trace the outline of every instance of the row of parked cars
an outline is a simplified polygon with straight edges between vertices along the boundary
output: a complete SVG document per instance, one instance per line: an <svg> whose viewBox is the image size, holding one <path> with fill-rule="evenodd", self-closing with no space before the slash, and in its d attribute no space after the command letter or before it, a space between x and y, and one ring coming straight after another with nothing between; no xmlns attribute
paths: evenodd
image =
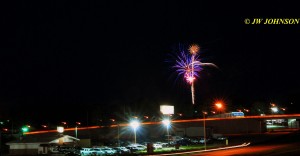
<svg viewBox="0 0 300 156"><path fill-rule="evenodd" d="M149 143L150 142L145 142L141 144L130 144L126 146L122 147L93 146L92 148L84 148L64 147L53 148L51 153L62 153L68 155L77 155L88 156L93 155L91 156L100 155L98 156L107 155L119 155L131 153L134 153L138 151L146 150ZM228 139L225 137L221 137L216 139L206 138L208 139L200 138L178 138L178 139L174 141L170 141L169 143L160 142L150 143L152 145L153 149L161 149L165 147L172 147L189 145L196 144L213 143L213 140L223 140Z"/></svg>
<svg viewBox="0 0 300 156"><path fill-rule="evenodd" d="M103 155L119 155L131 153L136 153L134 152L140 151L147 150L147 146L148 142L146 142L142 144L130 144L126 146L122 147L116 147L98 146L94 146L90 148L71 147L65 146L54 146L50 147L50 153L55 154L75 155L79 155L86 156L92 155L93 156L98 155L102 156ZM160 149L164 147L167 147L168 143L157 142L155 143L151 143L151 144L153 147L153 149Z"/></svg>
<svg viewBox="0 0 300 156"><path fill-rule="evenodd" d="M113 148L107 147L99 147L95 146L91 148L83 148L80 150L80 154L83 156L94 155L92 156L97 155L101 156L104 155L120 155L124 154L133 153L137 151L144 150L146 150L147 147L143 145L137 144L133 144L125 147L111 147Z"/></svg>

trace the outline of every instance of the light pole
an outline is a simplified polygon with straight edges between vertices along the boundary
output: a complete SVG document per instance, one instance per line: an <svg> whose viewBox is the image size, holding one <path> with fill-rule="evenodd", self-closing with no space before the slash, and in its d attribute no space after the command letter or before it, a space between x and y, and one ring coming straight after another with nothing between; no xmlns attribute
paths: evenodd
<svg viewBox="0 0 300 156"><path fill-rule="evenodd" d="M170 137L169 132L169 127L171 123L169 119L165 119L162 121L164 125L165 125L167 129L168 143L168 145L170 140L169 135Z"/></svg>
<svg viewBox="0 0 300 156"><path fill-rule="evenodd" d="M204 148L206 151L206 129L205 116L207 113L208 112L203 112L203 119L204 133Z"/></svg>
<svg viewBox="0 0 300 156"><path fill-rule="evenodd" d="M77 126L76 124L75 131L75 136L77 139Z"/></svg>
<svg viewBox="0 0 300 156"><path fill-rule="evenodd" d="M119 130L120 132L119 128L119 124L117 124L118 130L118 145L120 148L120 133Z"/></svg>
<svg viewBox="0 0 300 156"><path fill-rule="evenodd" d="M133 120L130 124L131 128L132 127L134 131L134 142L136 145L136 131L139 126L139 122L137 120Z"/></svg>
<svg viewBox="0 0 300 156"><path fill-rule="evenodd" d="M76 122L75 131L75 135L76 139L78 135L78 126L82 124L80 122Z"/></svg>

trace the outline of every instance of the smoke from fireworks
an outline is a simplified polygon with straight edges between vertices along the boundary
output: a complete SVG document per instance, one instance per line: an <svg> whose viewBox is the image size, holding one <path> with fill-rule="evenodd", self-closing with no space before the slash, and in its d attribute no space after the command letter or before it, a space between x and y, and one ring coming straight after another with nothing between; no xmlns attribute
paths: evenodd
<svg viewBox="0 0 300 156"><path fill-rule="evenodd" d="M203 66L212 66L216 67L216 65L212 63L202 63L199 58L198 51L199 53L200 48L199 46L195 44L196 45L191 45L189 48L189 52L191 53L187 53L184 51L182 51L179 56L176 57L176 63L173 67L175 68L178 73L179 76L183 75L186 81L191 85L192 103L193 104L195 103L194 90L194 82L197 77L199 77L199 74L202 69Z"/></svg>

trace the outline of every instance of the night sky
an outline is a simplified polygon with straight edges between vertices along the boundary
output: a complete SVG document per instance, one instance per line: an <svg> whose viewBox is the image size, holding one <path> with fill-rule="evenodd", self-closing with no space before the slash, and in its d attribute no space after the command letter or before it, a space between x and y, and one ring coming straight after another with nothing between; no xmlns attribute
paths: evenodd
<svg viewBox="0 0 300 156"><path fill-rule="evenodd" d="M214 62L220 69L205 68L195 83L196 104L201 105L217 98L226 99L232 106L241 105L249 108L255 101L275 102L281 105L286 105L295 111L299 101L300 94L299 59L300 24L296 25L248 25L243 22L247 18L300 18L299 6L295 2L277 1L265 2L245 1L241 2L193 1L167 1L163 2L119 1L98 1L78 2L70 1L46 2L42 1L30 2L26 1L1 3L0 15L1 19L0 80L0 117L32 121L85 120L88 113L107 115L114 115L118 112L135 111L142 113L157 112L160 104L168 104L175 105L175 112L184 112L185 108L191 104L190 89L182 77L178 77L171 67L172 55L178 54L180 45L186 48L191 44L195 43L201 46L200 56L203 62Z"/></svg>

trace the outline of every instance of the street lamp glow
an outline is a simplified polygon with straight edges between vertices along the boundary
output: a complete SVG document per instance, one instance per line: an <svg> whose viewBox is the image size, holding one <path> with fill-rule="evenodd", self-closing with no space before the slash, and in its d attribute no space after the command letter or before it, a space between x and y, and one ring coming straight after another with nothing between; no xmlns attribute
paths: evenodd
<svg viewBox="0 0 300 156"><path fill-rule="evenodd" d="M277 113L278 111L278 107L271 107L272 112Z"/></svg>
<svg viewBox="0 0 300 156"><path fill-rule="evenodd" d="M26 126L27 127L22 127L22 131L24 132L28 132L29 130L30 129Z"/></svg>
<svg viewBox="0 0 300 156"><path fill-rule="evenodd" d="M217 103L215 104L218 109L221 109L223 107L222 103Z"/></svg>
<svg viewBox="0 0 300 156"><path fill-rule="evenodd" d="M62 133L64 132L64 127L60 126L57 127L57 132Z"/></svg>
<svg viewBox="0 0 300 156"><path fill-rule="evenodd" d="M168 145L170 140L169 129L171 122L169 119L165 119L161 122L166 126L167 130L168 143Z"/></svg>
<svg viewBox="0 0 300 156"><path fill-rule="evenodd" d="M219 114L223 111L225 111L224 105L223 101L217 100L219 101L216 101L214 105L216 110L216 112L220 113Z"/></svg>
<svg viewBox="0 0 300 156"><path fill-rule="evenodd" d="M135 131L139 126L140 125L138 121L135 120L131 122L130 125Z"/></svg>
<svg viewBox="0 0 300 156"><path fill-rule="evenodd" d="M170 121L169 119L165 119L162 121L165 126L168 127L169 127L171 122Z"/></svg>
<svg viewBox="0 0 300 156"><path fill-rule="evenodd" d="M136 144L136 131L140 124L137 120L134 120L130 122L130 126L133 128L134 132L134 138L135 142L134 140L135 144Z"/></svg>

